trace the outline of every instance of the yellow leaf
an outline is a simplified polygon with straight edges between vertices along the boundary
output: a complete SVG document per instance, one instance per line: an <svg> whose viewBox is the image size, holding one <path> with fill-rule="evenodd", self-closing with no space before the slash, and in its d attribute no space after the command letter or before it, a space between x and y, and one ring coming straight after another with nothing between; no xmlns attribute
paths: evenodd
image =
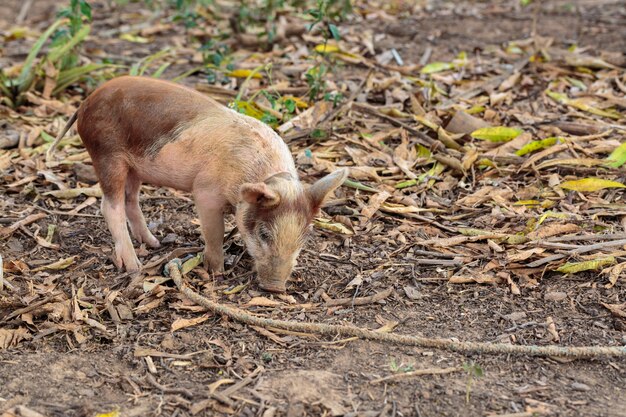
<svg viewBox="0 0 626 417"><path fill-rule="evenodd" d="M563 219L567 219L571 216L570 215L565 213L557 213L550 211L548 211L543 214L540 217L537 221L536 227L537 225L537 227L541 225L546 219L551 218Z"/></svg>
<svg viewBox="0 0 626 417"><path fill-rule="evenodd" d="M30 30L26 27L13 27L7 31L4 36L5 43L14 40L18 40L24 38L28 35L29 31Z"/></svg>
<svg viewBox="0 0 626 417"><path fill-rule="evenodd" d="M486 140L493 142L507 142L514 139L522 133L522 130L503 126L498 126L496 127L487 127L478 129L471 133L472 137L477 139Z"/></svg>
<svg viewBox="0 0 626 417"><path fill-rule="evenodd" d="M517 206L537 206L541 204L541 202L537 200L519 200L512 205Z"/></svg>
<svg viewBox="0 0 626 417"><path fill-rule="evenodd" d="M261 79L264 77L257 71L256 73L254 70L246 69L237 69L232 71L225 74L226 76L236 78L247 78L249 77L257 79Z"/></svg>
<svg viewBox="0 0 626 417"><path fill-rule="evenodd" d="M261 110L255 104L245 101L236 100L231 104L231 108L240 113L242 113L257 119L262 119L265 113Z"/></svg>
<svg viewBox="0 0 626 417"><path fill-rule="evenodd" d="M120 412L117 410L112 411L107 413L100 413L95 416L96 417L120 417Z"/></svg>
<svg viewBox="0 0 626 417"><path fill-rule="evenodd" d="M238 293L244 290L248 285L248 283L244 283L246 284L241 284L231 289L223 291L223 294L228 295L230 295Z"/></svg>
<svg viewBox="0 0 626 417"><path fill-rule="evenodd" d="M192 258L186 261L185 262L182 267L181 274L184 275L186 274L192 270L202 262L202 253L199 253L199 254Z"/></svg>
<svg viewBox="0 0 626 417"><path fill-rule="evenodd" d="M559 187L566 189L581 192L593 192L608 188L626 188L626 185L619 182L598 178L587 178L583 179L563 182Z"/></svg>
<svg viewBox="0 0 626 417"><path fill-rule="evenodd" d="M298 108L305 108L305 109L309 107L309 104L303 100L297 97L289 95L283 97L284 100L289 100L287 99L293 100Z"/></svg>
<svg viewBox="0 0 626 417"><path fill-rule="evenodd" d="M453 69L455 68L455 64L454 63L446 62L435 62L428 64L423 67L420 72L423 74L430 74L444 71Z"/></svg>
<svg viewBox="0 0 626 417"><path fill-rule="evenodd" d="M580 99L571 99L566 95L562 93L554 92L550 90L546 90L546 94L553 99L558 102L578 109L584 111L597 115L604 117L615 119L621 118L621 116L618 112L599 109L590 105L586 103Z"/></svg>
<svg viewBox="0 0 626 417"><path fill-rule="evenodd" d="M326 44L319 44L314 47L316 52L321 53L327 54L336 52L340 52L341 50L338 46L334 45Z"/></svg>
<svg viewBox="0 0 626 417"><path fill-rule="evenodd" d="M550 137L542 140L532 141L527 144L517 151L516 150L516 155L521 156L543 149L547 148L556 144L560 139L556 137Z"/></svg>
<svg viewBox="0 0 626 417"><path fill-rule="evenodd" d="M320 218L318 218L313 221L314 225L322 229L330 231L336 233L348 235L354 235L354 231L350 229L346 226L344 224Z"/></svg>
<svg viewBox="0 0 626 417"><path fill-rule="evenodd" d="M74 263L74 260L78 257L76 256L70 256L72 257L64 258L52 263L32 270L34 272L36 272L44 270L60 270L68 268L68 267Z"/></svg>
<svg viewBox="0 0 626 417"><path fill-rule="evenodd" d="M557 271L562 273L571 274L583 271L590 270L596 270L606 266L614 264L616 262L615 257L609 255L608 257L592 260L580 262L567 263L558 268Z"/></svg>
<svg viewBox="0 0 626 417"><path fill-rule="evenodd" d="M120 39L135 43L145 44L150 42L150 39L138 35L134 35L129 33L125 33L121 35L120 34Z"/></svg>

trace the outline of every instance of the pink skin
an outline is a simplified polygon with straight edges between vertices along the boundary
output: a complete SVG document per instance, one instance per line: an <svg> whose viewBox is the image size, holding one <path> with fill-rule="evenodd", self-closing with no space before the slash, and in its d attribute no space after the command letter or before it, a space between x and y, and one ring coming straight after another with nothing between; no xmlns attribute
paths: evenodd
<svg viewBox="0 0 626 417"><path fill-rule="evenodd" d="M311 221L327 196L342 183L347 174L346 170L340 170L323 178L307 189L300 183L291 154L282 139L270 128L261 122L228 109L199 93L176 84L149 78L133 77L120 77L104 84L85 100L77 112L78 131L91 157L103 191L102 212L114 241L115 265L128 271L138 271L141 266L133 247L127 224L135 240L154 248L161 244L148 229L137 199L142 182L169 187L193 193L205 243L204 265L219 274L224 270L223 238L224 230L224 211L230 206L236 207L237 225L255 262L261 287L271 291L283 292ZM56 144L73 122L73 117L57 139Z"/></svg>

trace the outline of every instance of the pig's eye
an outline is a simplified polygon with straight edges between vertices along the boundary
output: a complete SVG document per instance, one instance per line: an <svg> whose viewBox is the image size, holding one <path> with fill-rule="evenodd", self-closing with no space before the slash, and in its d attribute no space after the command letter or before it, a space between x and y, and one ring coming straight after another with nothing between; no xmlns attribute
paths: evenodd
<svg viewBox="0 0 626 417"><path fill-rule="evenodd" d="M268 229L267 228L262 226L263 227L259 227L258 232L258 236L260 240L266 243L269 243L271 240L271 235Z"/></svg>

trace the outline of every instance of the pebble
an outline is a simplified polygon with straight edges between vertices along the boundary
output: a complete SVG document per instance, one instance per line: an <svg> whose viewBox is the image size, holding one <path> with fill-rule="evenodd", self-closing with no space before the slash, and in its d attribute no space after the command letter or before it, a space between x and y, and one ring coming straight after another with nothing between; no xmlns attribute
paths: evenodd
<svg viewBox="0 0 626 417"><path fill-rule="evenodd" d="M582 392L588 391L591 389L588 385L584 384L585 383L574 382L571 386L573 390L578 391L584 391Z"/></svg>
<svg viewBox="0 0 626 417"><path fill-rule="evenodd" d="M545 293L544 298L547 301L561 301L567 298L567 293L558 291L554 292L549 292Z"/></svg>

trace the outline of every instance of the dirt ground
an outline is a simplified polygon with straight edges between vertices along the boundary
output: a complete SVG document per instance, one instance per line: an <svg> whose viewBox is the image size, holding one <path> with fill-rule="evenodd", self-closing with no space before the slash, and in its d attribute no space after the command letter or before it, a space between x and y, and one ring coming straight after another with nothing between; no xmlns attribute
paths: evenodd
<svg viewBox="0 0 626 417"><path fill-rule="evenodd" d="M121 416L208 416L212 415L271 416L330 415L361 416L626 416L626 362L622 358L575 361L500 355L464 355L445 351L419 349L360 340L340 340L252 328L208 313L184 299L170 282L158 286L158 291L144 292L141 281L161 274L162 262L149 273L138 278L117 271L110 261L111 239L97 204L88 205L79 216L65 217L54 213L64 209L62 201L49 209L48 217L39 223L43 232L49 223L57 224L57 249L44 248L22 229L0 240L0 252L5 262L19 258L29 266L31 273L4 272L14 289L0 289L0 326L26 326L34 336L0 352L0 412L23 406L47 416L93 416L118 410ZM214 297L266 317L375 328L397 321L396 333L458 339L462 341L505 342L528 345L552 344L547 317L557 325L561 345L626 345L626 322L605 309L601 303L618 304L626 299L626 281L622 278L610 289L594 272L574 275L545 274L539 285L523 287L518 296L505 284L450 284L447 273L453 267L414 264L413 244L425 238L423 228L433 227L379 212L368 231L348 237L317 229L301 255L288 291L295 305L260 291L249 272L253 264L236 235L226 242L227 265L237 265L225 281L208 281L204 293L212 294L250 282L242 291ZM532 8L521 8L518 1L450 2L424 1L410 13L386 22L351 20L345 27L358 25L379 35L376 50L395 48L407 62L417 63L428 50L432 60L451 60L461 51L475 52L529 37L533 23ZM552 37L560 46L574 43L593 52L626 53L626 4L622 1L542 1L536 28L539 35ZM202 246L192 201L175 191L144 187L141 206L157 237L166 242L160 250L142 249L144 264L165 257L177 248ZM8 186L16 180L8 172L0 177L0 227L12 224L33 205L32 194ZM346 286L357 276L366 296L392 287L393 295L375 304L329 308L320 301L321 288L332 298L352 297L355 289ZM76 303L103 327L76 324L69 320L50 321L51 310L32 309L14 314L34 303ZM51 23L59 2L36 0L23 24L42 29ZM116 12L101 6L94 8L94 36L110 27ZM3 0L0 30L8 30L20 9L21 1ZM453 368L449 373L378 382L379 378L430 368ZM29 44L6 45L1 64L20 62L28 52ZM32 271L40 265L76 255L73 266L59 271ZM203 323L171 332L174 320L204 317ZM388 233L404 223L406 243L399 246ZM280 301L277 306L249 305L255 296ZM138 49L126 54L140 56L152 51L152 45L128 44ZM351 200L355 190L338 190L337 201ZM329 216L345 214L342 203L326 209ZM485 375L475 376L465 368L480 367ZM101 47L113 55L125 52L108 49L104 40ZM202 274L187 277L200 286ZM479 208L488 217L491 208Z"/></svg>

